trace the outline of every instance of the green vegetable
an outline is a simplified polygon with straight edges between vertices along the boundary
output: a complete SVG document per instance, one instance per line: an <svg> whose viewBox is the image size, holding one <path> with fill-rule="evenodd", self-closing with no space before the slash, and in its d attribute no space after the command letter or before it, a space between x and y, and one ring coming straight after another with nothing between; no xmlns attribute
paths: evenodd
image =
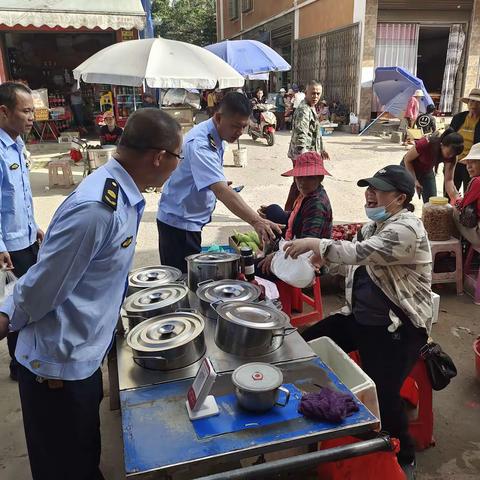
<svg viewBox="0 0 480 480"><path fill-rule="evenodd" d="M260 239L257 233L258 232L252 231L247 234L249 237L250 241L254 242L259 248L261 245Z"/></svg>

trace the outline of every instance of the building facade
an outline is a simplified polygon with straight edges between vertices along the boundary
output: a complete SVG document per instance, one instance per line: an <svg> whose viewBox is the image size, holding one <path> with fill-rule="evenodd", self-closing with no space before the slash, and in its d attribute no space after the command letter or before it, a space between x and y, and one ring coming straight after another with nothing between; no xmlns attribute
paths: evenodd
<svg viewBox="0 0 480 480"><path fill-rule="evenodd" d="M277 89L291 82L302 84L311 79L318 79L324 85L324 96L328 101L338 100L348 105L353 112L358 112L361 119L367 120L381 108L373 94L372 84L375 68L382 66L399 66L422 78L438 109L444 113L456 112L460 107L459 100L463 93L478 85L480 50L480 0L360 0L217 0L217 29L218 41L226 39L255 39L270 45L292 65L292 71L273 77L272 88Z"/></svg>

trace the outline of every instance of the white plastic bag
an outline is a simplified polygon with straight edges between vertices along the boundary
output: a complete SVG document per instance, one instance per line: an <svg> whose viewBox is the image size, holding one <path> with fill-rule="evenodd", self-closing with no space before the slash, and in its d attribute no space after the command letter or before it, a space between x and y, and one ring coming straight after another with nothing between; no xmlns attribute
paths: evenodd
<svg viewBox="0 0 480 480"><path fill-rule="evenodd" d="M296 259L292 259L291 257L285 258L284 246L286 242L282 239L279 244L279 251L274 254L271 265L271 270L279 279L292 286L299 288L305 288L313 284L315 277L315 270L309 259L313 252L308 252L301 255Z"/></svg>
<svg viewBox="0 0 480 480"><path fill-rule="evenodd" d="M358 124L358 117L354 114L356 113L351 112L349 116L350 118L349 124L353 124L354 125Z"/></svg>
<svg viewBox="0 0 480 480"><path fill-rule="evenodd" d="M16 276L12 272L8 270L0 270L0 306L6 298L13 293L13 289L17 280Z"/></svg>

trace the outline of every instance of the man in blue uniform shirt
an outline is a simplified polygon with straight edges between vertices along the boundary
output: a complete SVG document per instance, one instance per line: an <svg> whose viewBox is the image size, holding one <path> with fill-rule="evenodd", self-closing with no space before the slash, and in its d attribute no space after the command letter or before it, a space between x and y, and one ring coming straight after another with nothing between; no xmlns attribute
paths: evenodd
<svg viewBox="0 0 480 480"><path fill-rule="evenodd" d="M19 363L18 378L25 432L33 480L94 480L103 478L99 469L100 451L99 406L103 396L101 364L110 346L126 290L128 274L132 262L139 224L145 204L141 191L147 187L160 187L176 167L181 149L181 132L179 124L167 114L157 109L143 109L132 114L127 123L114 158L83 181L62 204L54 215L39 254L38 262L19 281L0 309L0 340L9 330L20 331L15 354Z"/></svg>
<svg viewBox="0 0 480 480"><path fill-rule="evenodd" d="M45 235L35 222L31 189L29 179L29 174L24 153L24 144L20 135L29 133L33 125L34 117L33 100L30 89L21 83L7 82L0 85L0 193L1 197L0 206L0 265L12 269L16 277L21 277L36 262L39 245ZM17 367L14 355L17 336L17 332L13 332L8 335L8 346L11 359L10 366L10 376L14 381L17 377Z"/></svg>
<svg viewBox="0 0 480 480"><path fill-rule="evenodd" d="M204 226L209 223L218 198L233 213L251 225L257 232L264 242L274 238L276 233L281 234L281 229L278 225L260 217L253 209L248 206L239 194L229 187L223 169L224 141L231 143L237 141L247 124L251 109L248 99L240 93L231 92L224 97L219 108L212 118L194 127L185 137L183 148L184 159L165 186L159 204L157 219L161 263L178 268L183 272L187 270L185 256L201 252L201 232Z"/></svg>

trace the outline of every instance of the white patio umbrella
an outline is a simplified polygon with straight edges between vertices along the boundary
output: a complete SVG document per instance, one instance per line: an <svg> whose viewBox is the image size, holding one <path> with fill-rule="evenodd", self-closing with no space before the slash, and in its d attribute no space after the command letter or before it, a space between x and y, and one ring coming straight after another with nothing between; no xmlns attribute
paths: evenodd
<svg viewBox="0 0 480 480"><path fill-rule="evenodd" d="M72 71L76 81L82 80L87 83L100 83L129 86L140 86L145 82L150 88L185 88L212 89L216 87L218 81L218 88L234 88L243 86L245 80L238 72L217 56L206 49L187 43L159 38L126 41L109 46L93 55Z"/></svg>

